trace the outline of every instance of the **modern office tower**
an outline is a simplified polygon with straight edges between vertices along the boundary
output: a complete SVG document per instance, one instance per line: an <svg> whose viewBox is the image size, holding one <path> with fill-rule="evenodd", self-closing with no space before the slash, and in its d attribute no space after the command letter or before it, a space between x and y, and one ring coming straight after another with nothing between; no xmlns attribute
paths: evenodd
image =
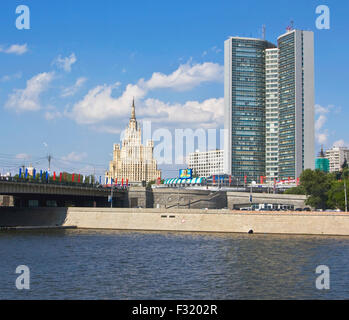
<svg viewBox="0 0 349 320"><path fill-rule="evenodd" d="M326 151L326 158L329 159L329 171L332 172L336 172L341 170L341 167L346 159L349 164L349 149L344 147L334 147Z"/></svg>
<svg viewBox="0 0 349 320"><path fill-rule="evenodd" d="M260 176L265 176L265 49L275 47L274 45L264 40L251 38L231 37L225 41L225 87L224 91L225 99L225 150L224 169L226 173L242 180L247 176L247 181L258 180Z"/></svg>
<svg viewBox="0 0 349 320"><path fill-rule="evenodd" d="M268 183L278 179L278 48L273 48L271 49L266 49L265 54L265 63L266 73L265 77L266 87L266 98L265 102L266 112L266 141L265 174Z"/></svg>
<svg viewBox="0 0 349 320"><path fill-rule="evenodd" d="M289 30L286 34L282 35L278 38L279 58L279 178L282 179L299 177L302 171L307 168L314 169L315 150L314 149L314 47L313 32L309 31L293 30Z"/></svg>
<svg viewBox="0 0 349 320"><path fill-rule="evenodd" d="M226 173L239 178L246 176L248 181L259 181L261 176L266 176L268 181L299 177L302 171L307 168L314 169L315 161L314 138L314 48L313 31L289 30L278 38L278 47L264 40L249 38L231 37L225 41L225 122L224 169Z"/></svg>
<svg viewBox="0 0 349 320"><path fill-rule="evenodd" d="M208 177L212 175L220 175L224 173L224 169L223 160L224 150L211 150L204 152L196 152L190 153L187 160L188 164L188 168L192 169L194 174L196 174L200 177Z"/></svg>

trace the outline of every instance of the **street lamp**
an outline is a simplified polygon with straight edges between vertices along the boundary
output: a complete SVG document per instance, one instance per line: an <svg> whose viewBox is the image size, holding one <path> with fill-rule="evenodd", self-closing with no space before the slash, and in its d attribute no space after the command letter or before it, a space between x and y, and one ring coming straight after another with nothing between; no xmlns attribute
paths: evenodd
<svg viewBox="0 0 349 320"><path fill-rule="evenodd" d="M249 198L251 205L252 203L252 194L253 192L252 187L256 185L256 181L252 181L250 187L250 200Z"/></svg>
<svg viewBox="0 0 349 320"><path fill-rule="evenodd" d="M349 211L347 209L347 196L346 181L344 177L344 188L345 202L345 212Z"/></svg>
<svg viewBox="0 0 349 320"><path fill-rule="evenodd" d="M348 174L348 172L344 167L343 170L343 174L344 186L344 190L345 206L345 212L347 212L348 211L347 196L346 179Z"/></svg>

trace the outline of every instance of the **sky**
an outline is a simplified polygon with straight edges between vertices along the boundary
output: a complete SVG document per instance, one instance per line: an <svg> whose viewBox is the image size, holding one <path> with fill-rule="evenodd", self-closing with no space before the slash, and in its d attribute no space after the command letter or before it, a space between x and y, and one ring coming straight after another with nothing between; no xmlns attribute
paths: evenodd
<svg viewBox="0 0 349 320"><path fill-rule="evenodd" d="M51 0L1 0L0 5L0 95L1 120L0 133L0 173L17 172L20 165L32 163L37 168L47 169L47 155L52 154L52 169L102 175L112 157L113 143L120 143L120 134L128 124L133 96L135 100L137 121L151 121L152 130L198 129L223 129L224 113L223 106L224 90L224 42L229 36L262 37L262 25L266 25L266 39L275 44L292 20L296 29L314 30L315 48L315 69L316 151L336 145L349 145L347 124L349 117L348 101L349 45L347 38L349 1L281 1L235 1L163 0L141 1L93 0L89 1ZM318 16L315 9L320 5L327 5L330 10L330 29L317 29L315 22ZM21 15L15 11L18 5L26 5L30 11L30 29L16 29L16 19ZM167 176L177 176L177 168L184 165L164 166Z"/></svg>

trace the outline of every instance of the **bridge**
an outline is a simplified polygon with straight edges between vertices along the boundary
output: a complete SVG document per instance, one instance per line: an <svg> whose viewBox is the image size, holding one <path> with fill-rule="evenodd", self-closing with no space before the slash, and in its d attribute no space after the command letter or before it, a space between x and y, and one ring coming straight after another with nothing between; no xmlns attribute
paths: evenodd
<svg viewBox="0 0 349 320"><path fill-rule="evenodd" d="M93 184L74 183L46 181L33 181L21 179L9 178L5 179L3 177L0 181L0 195L7 195L13 197L13 202L16 207L28 207L32 206L37 207L64 207L71 206L94 207L105 207L110 206L108 198L111 194L111 188ZM114 187L113 192L113 206L118 207L123 207L125 204L127 189Z"/></svg>
<svg viewBox="0 0 349 320"><path fill-rule="evenodd" d="M294 208L304 208L305 204L306 196L302 195L274 194L273 193L253 192L252 197L252 202L250 202L250 193L242 190L237 191L236 188L224 188L206 189L206 187L197 188L183 187L185 188L162 187L151 188L134 186L126 188L119 186L113 187L113 192L110 187L104 187L100 185L79 183L50 181L35 181L20 179L4 179L0 178L0 196L9 196L13 197L13 203L15 207L69 207L73 206L86 207L111 207L107 198L113 194L113 207L174 208L225 208L236 209L254 204L267 204L282 205Z"/></svg>

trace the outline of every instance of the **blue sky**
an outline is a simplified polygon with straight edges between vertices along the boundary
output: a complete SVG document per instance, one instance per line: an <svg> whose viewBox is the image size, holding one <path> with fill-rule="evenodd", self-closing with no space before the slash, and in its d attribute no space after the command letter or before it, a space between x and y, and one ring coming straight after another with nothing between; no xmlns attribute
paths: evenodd
<svg viewBox="0 0 349 320"><path fill-rule="evenodd" d="M317 140L317 151L322 143L327 148L335 143L344 145L349 143L347 124L349 116L348 103L348 79L349 64L347 57L349 49L347 38L349 3L345 1L281 1L237 1L115 1L86 1L2 0L0 4L0 67L1 145L0 172L16 168L20 163L33 163L37 166L45 168L46 162L44 158L48 152L53 154L53 167L58 170L81 170L86 173L95 170L99 175L108 167L113 143L120 141L120 133L127 125L132 97L135 95L138 119L153 120L153 128L223 128L223 42L229 36L261 37L262 24L266 24L266 38L275 44L278 35L283 34L292 19L296 28L315 31L315 89ZM330 30L319 30L315 28L316 6L326 4L330 9ZM18 30L15 26L17 5L27 5L30 10L30 30Z"/></svg>

